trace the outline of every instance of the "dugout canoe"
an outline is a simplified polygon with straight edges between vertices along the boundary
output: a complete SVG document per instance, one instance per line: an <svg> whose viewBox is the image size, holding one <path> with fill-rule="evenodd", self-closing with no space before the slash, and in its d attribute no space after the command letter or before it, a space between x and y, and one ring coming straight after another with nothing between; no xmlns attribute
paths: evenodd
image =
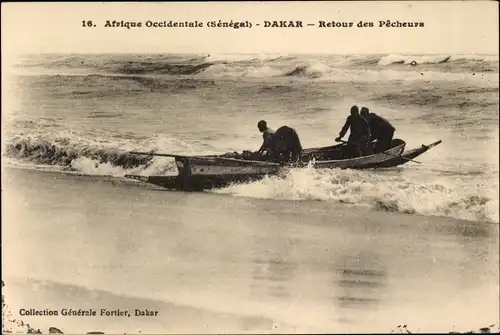
<svg viewBox="0 0 500 335"><path fill-rule="evenodd" d="M166 154L158 154L139 152L132 152L136 154L155 155L175 158L175 162L178 170L178 175L164 176L150 176L128 175L124 177L156 185L168 189L186 191L199 191L209 189L226 187L231 184L249 182L262 179L268 176L279 175L291 168L304 168L308 167L318 169L364 169L387 168L405 164L441 143L440 141L404 152L406 143L400 139L393 139L392 148L385 152L359 157L342 159L342 151L344 144L324 147L305 149L300 163L292 166L252 159L256 155L250 154L233 154L202 156L189 156Z"/></svg>

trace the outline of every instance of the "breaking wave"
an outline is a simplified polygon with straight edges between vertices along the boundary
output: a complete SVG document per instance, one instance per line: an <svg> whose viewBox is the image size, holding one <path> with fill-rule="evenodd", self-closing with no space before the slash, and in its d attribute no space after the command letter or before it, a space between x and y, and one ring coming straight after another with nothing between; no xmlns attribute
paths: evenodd
<svg viewBox="0 0 500 335"><path fill-rule="evenodd" d="M122 176L127 173L147 173L156 174L176 171L175 164L171 161L148 156L129 154L130 151L153 151L165 146L165 141L173 145L174 140L157 138L150 140L146 146L139 148L132 145L128 142L119 143L115 142L110 143L94 141L69 135L62 134L58 136L43 136L39 135L29 136L16 136L5 145L4 154L12 163L16 164L20 162L28 165L53 167L57 170L77 172L90 175ZM178 147L184 147L179 143L174 143Z"/></svg>
<svg viewBox="0 0 500 335"><path fill-rule="evenodd" d="M263 79L274 78L278 79L293 78L301 80L317 80L333 82L365 82L369 83L383 81L407 82L422 81L427 82L431 80L437 82L445 81L454 82L467 80L469 82L484 85L498 85L498 75L492 73L488 74L440 72L429 70L424 72L416 71L402 71L394 69L377 70L343 69L332 67L326 64L318 63L303 64L286 67L274 67L270 65L248 66L240 66L224 64L214 64L201 69L170 67L175 70L169 73L152 72L142 69L126 70L119 73L100 73L57 71L47 71L32 72L31 75L37 75L39 80L44 80L52 82L79 82L83 85L87 85L92 82L101 86L108 81L122 81L135 82L141 86L153 89L194 89L216 84L214 79L230 79L248 78ZM181 71L197 71L195 76L182 76ZM134 93L134 87L125 87L129 92ZM91 93L103 95L102 88L99 87L100 91ZM176 76L171 76L176 71Z"/></svg>
<svg viewBox="0 0 500 335"><path fill-rule="evenodd" d="M267 199L332 201L337 203L366 206L379 211L395 212L436 216L444 216L473 221L499 222L498 201L494 191L488 192L485 185L478 185L474 189L467 181L463 180L450 185L450 181L423 182L389 174L389 173L349 170L316 170L312 169L290 170L285 178L275 177L268 177L255 183L233 185L224 189L213 191L217 193L247 197Z"/></svg>
<svg viewBox="0 0 500 335"><path fill-rule="evenodd" d="M344 56L283 55L223 54L219 55L130 55L120 56L102 55L89 59L87 55L63 56L52 56L47 59L37 59L25 58L17 68L30 68L33 73L33 67L38 67L46 70L48 74L67 73L83 74L87 73L117 75L205 76L224 77L288 77L292 76L309 78L313 79L323 77L335 79L341 70L380 71L393 70L388 77L395 73L394 69L401 71L400 80L409 71L418 69L419 73L423 71L432 71L443 74L458 73L493 72L498 71L499 60L498 55L361 55ZM348 71L347 75L353 74Z"/></svg>
<svg viewBox="0 0 500 335"><path fill-rule="evenodd" d="M201 72L212 65L214 63L204 63L192 65L190 64L173 64L163 63L135 62L131 62L124 65L123 67L116 69L116 72L124 74L156 74L179 75L191 75L196 74Z"/></svg>
<svg viewBox="0 0 500 335"><path fill-rule="evenodd" d="M278 77L282 75L282 71L267 65L263 65L255 66L228 64L224 63L220 63L212 66L204 71L203 74L215 77L224 77L235 78L246 77L257 78Z"/></svg>
<svg viewBox="0 0 500 335"><path fill-rule="evenodd" d="M327 73L331 72L332 69L326 65L325 65L321 63L314 63L316 64L306 65L300 65L298 66L293 70L285 74L287 76L294 76L314 78L319 78L323 76Z"/></svg>
<svg viewBox="0 0 500 335"><path fill-rule="evenodd" d="M287 200L306 200L329 201L345 204L366 206L381 211L438 216L444 216L476 221L499 222L498 199L490 185L480 185L476 179L471 186L471 181L457 175L454 179L438 180L427 182L391 174L391 170L379 172L348 170L318 170L310 168L290 170L285 176L272 176L253 183L233 185L213 192L223 194L257 198ZM25 135L13 137L5 147L4 155L15 163L21 163L38 167L47 167L54 170L76 172L88 175L96 175L122 177L126 174L156 175L177 173L173 160L160 157L133 155L128 151L145 151L158 150L166 147L175 148L185 154L193 149L189 144L166 138L153 138L145 141L141 147L133 146L131 141L94 141L66 134L55 136L43 136L39 134L30 136Z"/></svg>

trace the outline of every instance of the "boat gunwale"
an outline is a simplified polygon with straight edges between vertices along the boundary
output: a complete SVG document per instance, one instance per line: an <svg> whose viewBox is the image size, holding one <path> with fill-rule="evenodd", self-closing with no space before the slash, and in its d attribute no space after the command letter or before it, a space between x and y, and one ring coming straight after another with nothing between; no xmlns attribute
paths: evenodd
<svg viewBox="0 0 500 335"><path fill-rule="evenodd" d="M176 158L176 160L181 161L187 161L192 164L193 162L198 165L209 165L204 163L216 163L217 160L222 161L226 161L238 163L248 163L249 165L274 166L278 167L281 165L278 163L262 161L248 160L232 158L218 157L211 157L209 158L201 156L191 156L193 157L188 157Z"/></svg>
<svg viewBox="0 0 500 335"><path fill-rule="evenodd" d="M383 152L377 153L370 155L344 159L328 160L319 160L312 158L307 161L302 161L301 164L308 164L312 162L319 165L336 163L355 162L362 162L377 156L382 156L382 155L393 158L401 156L403 154L406 144L403 140L400 144ZM237 163L247 163L244 165L257 166L274 166L278 167L283 166L288 166L289 164L280 165L279 163L241 159L220 157L210 157L210 158L199 156L176 158L176 160L192 163L199 165L206 165L217 164L217 160L222 161L227 161ZM393 153L393 151L399 151L399 153ZM384 160L379 161L383 162Z"/></svg>
<svg viewBox="0 0 500 335"><path fill-rule="evenodd" d="M315 164L320 163L337 163L360 160L364 160L368 158L375 157L379 155L383 155L388 156L394 158L394 155L399 156L403 153L404 149L405 149L406 143L403 143L399 145L387 150L386 151L370 155L344 159L334 160L315 160L315 162L313 157L309 162L313 162L314 161ZM399 154L392 154L394 153L389 154L388 152L392 151L396 151L396 149L401 149Z"/></svg>

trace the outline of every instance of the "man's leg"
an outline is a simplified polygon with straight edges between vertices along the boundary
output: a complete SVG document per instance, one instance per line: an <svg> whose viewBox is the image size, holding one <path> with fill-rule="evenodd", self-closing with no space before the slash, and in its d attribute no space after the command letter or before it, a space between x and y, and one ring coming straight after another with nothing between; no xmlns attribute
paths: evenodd
<svg viewBox="0 0 500 335"><path fill-rule="evenodd" d="M362 137L364 138L360 138L358 142L359 143L358 145L362 155L367 155L371 153L371 151L369 148L370 142L370 138L368 137Z"/></svg>
<svg viewBox="0 0 500 335"><path fill-rule="evenodd" d="M381 142L381 149L382 151L386 151L390 149L392 145L393 135L394 137L394 131L389 131L384 134L384 137Z"/></svg>

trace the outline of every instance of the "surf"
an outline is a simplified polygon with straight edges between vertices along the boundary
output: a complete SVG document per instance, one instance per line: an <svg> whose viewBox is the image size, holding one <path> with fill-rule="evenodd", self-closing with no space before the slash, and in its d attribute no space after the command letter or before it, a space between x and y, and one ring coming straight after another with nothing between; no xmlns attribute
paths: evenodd
<svg viewBox="0 0 500 335"><path fill-rule="evenodd" d="M314 201L331 202L339 204L360 206L379 211L421 215L428 216L443 216L472 221L481 221L493 223L499 223L498 201L493 197L493 193L487 191L487 185L476 185L475 191L468 191L463 188L463 183L458 182L454 184L447 180L436 178L428 182L420 182L408 177L400 176L400 169L395 169L384 173L380 171L332 170L317 170L309 168L307 169L293 169L283 178L275 176L267 177L260 181L232 185L223 189L210 191L217 194L226 194L241 197L295 201Z"/></svg>

